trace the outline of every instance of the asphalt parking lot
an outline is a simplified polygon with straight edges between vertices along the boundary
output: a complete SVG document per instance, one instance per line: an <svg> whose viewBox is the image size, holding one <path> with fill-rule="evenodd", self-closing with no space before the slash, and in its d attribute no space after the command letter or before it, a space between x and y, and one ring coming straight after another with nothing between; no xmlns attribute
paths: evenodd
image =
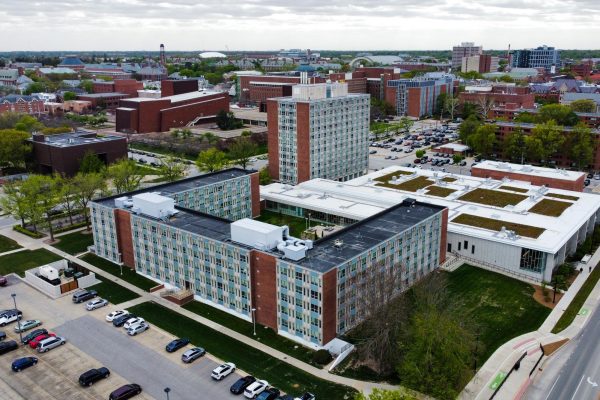
<svg viewBox="0 0 600 400"><path fill-rule="evenodd" d="M39 354L27 346L0 356L0 400L73 399L107 399L110 392L126 383L139 383L144 391L135 399L165 399L164 388L171 387L170 400L229 399L238 397L229 393L229 387L238 378L238 374L232 374L219 383L210 379L210 372L219 364L209 355L185 365L180 358L185 349L181 349L174 353L167 353L164 349L165 345L174 338L168 333L151 326L149 330L134 337L129 337L123 328L116 328L105 320L105 314L119 308L113 305L89 312L85 310L84 304L73 304L69 295L53 301L11 275L8 286L0 289L0 309L14 308L10 293L16 293L17 306L23 313L23 318L43 320L43 327L67 339L67 343L46 353ZM105 365L111 372L111 376L87 388L80 387L77 380L82 372ZM18 373L11 372L10 365L13 360L25 356L34 356L39 358L38 364ZM19 341L19 335L14 333L14 322L1 329L7 333L8 339ZM193 345L202 346L201 342Z"/></svg>

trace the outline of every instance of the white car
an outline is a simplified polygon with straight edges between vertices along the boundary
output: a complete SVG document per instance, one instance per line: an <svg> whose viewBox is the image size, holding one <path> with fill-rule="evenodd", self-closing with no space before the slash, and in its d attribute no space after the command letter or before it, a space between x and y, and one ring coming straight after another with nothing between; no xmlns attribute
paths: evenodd
<svg viewBox="0 0 600 400"><path fill-rule="evenodd" d="M268 388L269 384L267 381L263 380L257 380L245 389L244 394L246 398L252 399L262 392Z"/></svg>
<svg viewBox="0 0 600 400"><path fill-rule="evenodd" d="M127 330L127 334L131 336L135 336L139 333L143 332L148 329L149 329L149 325L145 322L142 322L135 325L130 326Z"/></svg>
<svg viewBox="0 0 600 400"><path fill-rule="evenodd" d="M106 318L105 318L107 322L112 322L114 319L119 317L127 313L127 311L123 310L117 310L107 314Z"/></svg>
<svg viewBox="0 0 600 400"><path fill-rule="evenodd" d="M91 311L108 305L108 301L104 299L100 298L96 298L86 303L86 310Z"/></svg>
<svg viewBox="0 0 600 400"><path fill-rule="evenodd" d="M135 317L135 318L128 319L124 324L123 326L126 330L133 326L137 325L146 321L144 319L139 317Z"/></svg>
<svg viewBox="0 0 600 400"><path fill-rule="evenodd" d="M210 377L218 381L222 380L224 378L235 371L236 367L234 363L229 362L221 365L213 370Z"/></svg>

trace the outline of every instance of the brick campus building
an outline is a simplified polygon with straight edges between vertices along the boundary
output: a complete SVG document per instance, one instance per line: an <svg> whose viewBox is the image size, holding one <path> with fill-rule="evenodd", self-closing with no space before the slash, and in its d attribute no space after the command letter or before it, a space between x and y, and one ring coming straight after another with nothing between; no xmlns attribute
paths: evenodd
<svg viewBox="0 0 600 400"><path fill-rule="evenodd" d="M300 240L290 236L288 228L264 223L251 219L260 212L258 172L238 169L230 169L93 201L90 205L95 254L112 262L122 263L142 275L171 288L189 289L197 300L248 321L255 321L274 330L281 335L313 348L320 348L358 324L363 318L360 296L361 279L374 268L400 268L403 290L434 270L446 259L447 208L407 199L392 207L316 241Z"/></svg>
<svg viewBox="0 0 600 400"><path fill-rule="evenodd" d="M129 131L137 133L162 132L175 128L184 127L190 123L213 120L218 112L222 110L229 111L229 97L227 93L206 90L198 91L198 80L184 80L178 81L166 80L162 83L161 98L153 98L139 97L126 99L119 102L119 106L116 110L116 130L120 132Z"/></svg>

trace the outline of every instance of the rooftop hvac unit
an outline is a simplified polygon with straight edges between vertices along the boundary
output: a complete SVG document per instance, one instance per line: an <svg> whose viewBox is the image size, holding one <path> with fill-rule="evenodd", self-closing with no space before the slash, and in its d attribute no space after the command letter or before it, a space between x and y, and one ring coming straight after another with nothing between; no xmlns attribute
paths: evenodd
<svg viewBox="0 0 600 400"><path fill-rule="evenodd" d="M334 242L334 247L338 249L341 249L343 246L343 241L339 239L336 239Z"/></svg>

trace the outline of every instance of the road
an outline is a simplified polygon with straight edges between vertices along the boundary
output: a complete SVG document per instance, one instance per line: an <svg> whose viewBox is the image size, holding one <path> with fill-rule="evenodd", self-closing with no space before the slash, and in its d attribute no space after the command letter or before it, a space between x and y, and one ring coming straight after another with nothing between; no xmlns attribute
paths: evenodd
<svg viewBox="0 0 600 400"><path fill-rule="evenodd" d="M600 332L600 308L597 308L579 335L572 340L552 359L541 375L529 389L525 398L529 400L596 400L600 398L600 348L599 344Z"/></svg>

